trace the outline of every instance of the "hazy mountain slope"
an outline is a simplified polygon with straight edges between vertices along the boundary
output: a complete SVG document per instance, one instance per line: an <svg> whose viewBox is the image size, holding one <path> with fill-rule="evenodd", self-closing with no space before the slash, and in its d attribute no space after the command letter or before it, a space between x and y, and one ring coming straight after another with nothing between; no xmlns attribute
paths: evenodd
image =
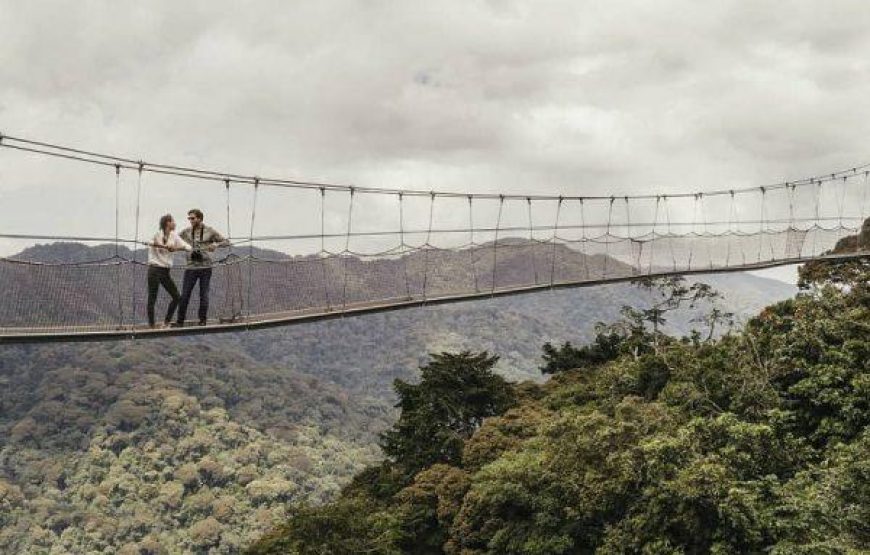
<svg viewBox="0 0 870 555"><path fill-rule="evenodd" d="M282 364L375 396L392 395L389 385L395 377L413 379L413 371L429 351L467 349L488 350L501 356L498 371L512 379L536 379L541 346L545 341L582 343L589 338L596 322L617 320L622 305L642 306L649 298L644 292L627 283L567 290L558 290L447 305L411 309L228 336L212 336L206 340L235 344L258 359ZM703 277L724 294L723 306L744 318L773 302L792 296L797 289L784 283L745 274L732 274ZM689 324L687 314L675 319L677 331L685 331Z"/></svg>

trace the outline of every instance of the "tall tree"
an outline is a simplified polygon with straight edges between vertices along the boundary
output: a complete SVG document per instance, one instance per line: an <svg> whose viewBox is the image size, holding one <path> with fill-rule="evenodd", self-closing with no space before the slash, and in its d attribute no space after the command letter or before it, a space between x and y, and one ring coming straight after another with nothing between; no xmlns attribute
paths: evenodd
<svg viewBox="0 0 870 555"><path fill-rule="evenodd" d="M498 357L487 354L465 352L455 354L447 353L433 354L431 362L421 368L421 382L415 385L396 379L394 386L399 398L400 418L393 428L382 434L381 446L386 455L410 474L436 463L458 464L461 459L463 444L480 426L484 418L500 414L516 403L511 385L492 371Z"/></svg>

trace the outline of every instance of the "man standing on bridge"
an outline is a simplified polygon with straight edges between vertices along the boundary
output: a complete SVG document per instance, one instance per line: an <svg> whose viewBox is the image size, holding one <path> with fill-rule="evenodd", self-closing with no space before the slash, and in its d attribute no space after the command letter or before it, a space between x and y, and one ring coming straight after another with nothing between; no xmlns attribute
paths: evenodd
<svg viewBox="0 0 870 555"><path fill-rule="evenodd" d="M202 211L198 209L191 209L188 213L189 226L180 233L180 237L191 246L192 250L188 254L188 266L184 273L182 293L179 305L178 319L176 326L184 326L188 306L195 283L199 282L200 303L198 312L199 320L199 325L206 325L209 305L209 291L213 262L209 253L213 252L215 248L229 246L229 241L213 228L203 223L204 216Z"/></svg>

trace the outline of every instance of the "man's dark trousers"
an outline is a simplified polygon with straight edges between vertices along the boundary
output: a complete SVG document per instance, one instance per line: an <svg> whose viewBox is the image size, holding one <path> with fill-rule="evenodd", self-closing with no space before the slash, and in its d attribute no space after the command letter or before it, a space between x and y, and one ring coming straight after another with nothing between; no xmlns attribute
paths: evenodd
<svg viewBox="0 0 870 555"><path fill-rule="evenodd" d="M196 282L199 281L199 289L200 301L198 317L201 322L206 321L208 313L209 303L209 289L212 272L212 268L190 268L185 270L183 278L183 282L182 293L179 305L178 323L183 324L186 318L188 305Z"/></svg>

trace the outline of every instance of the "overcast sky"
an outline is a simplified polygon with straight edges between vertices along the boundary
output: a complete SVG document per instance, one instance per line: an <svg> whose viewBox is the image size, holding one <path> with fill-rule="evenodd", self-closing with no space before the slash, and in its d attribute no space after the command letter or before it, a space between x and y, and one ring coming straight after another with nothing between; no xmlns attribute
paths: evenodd
<svg viewBox="0 0 870 555"><path fill-rule="evenodd" d="M152 160L199 165L262 175L280 175L370 185L468 191L548 192L574 194L690 191L763 184L848 167L870 160L870 5L863 1L525 1L455 2L377 1L257 2L185 1L0 1L0 132ZM0 152L0 215L14 231L37 233L46 226L26 219L38 202L66 228L79 226L82 219L111 219L103 210L112 190L75 190L77 218L70 217L70 196L23 192L7 152ZM172 192L152 189L151 202L172 202Z"/></svg>

